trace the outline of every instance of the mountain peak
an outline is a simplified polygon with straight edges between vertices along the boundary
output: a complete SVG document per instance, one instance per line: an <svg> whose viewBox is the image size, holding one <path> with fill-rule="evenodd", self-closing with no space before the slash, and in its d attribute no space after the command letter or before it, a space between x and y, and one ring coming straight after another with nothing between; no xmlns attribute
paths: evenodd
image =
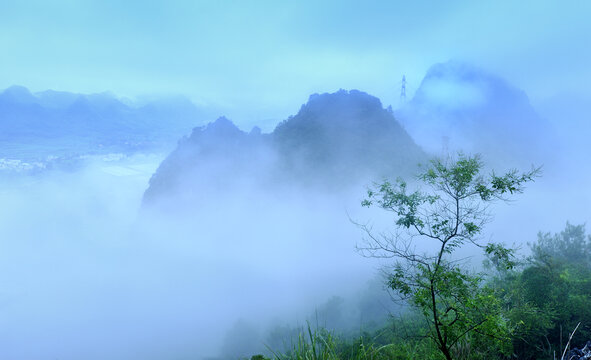
<svg viewBox="0 0 591 360"><path fill-rule="evenodd" d="M228 118L222 117L204 127L195 128L189 140L180 142L176 150L165 159L150 181L150 187L144 196L146 201L169 197L181 201L187 200L175 198L175 194L199 194L210 190L199 187L211 183L229 182L236 179L255 186L259 184L265 189L276 186L293 185L320 187L324 189L335 189L369 181L381 177L407 175L414 172L416 164L425 160L426 156L399 124L391 113L383 108L378 98L356 90L340 90L334 93L313 94L297 113L278 125L272 133L263 135L256 127L248 134L238 129Z"/></svg>
<svg viewBox="0 0 591 360"><path fill-rule="evenodd" d="M341 89L338 91L333 93L313 94L310 96L308 102L302 106L300 112L305 111L313 112L330 113L337 111L340 113L344 110L364 111L369 109L376 110L382 109L382 104L378 98L358 90L347 90Z"/></svg>
<svg viewBox="0 0 591 360"><path fill-rule="evenodd" d="M224 116L219 116L212 124L211 122L211 126L216 127L236 127L234 123L226 117Z"/></svg>
<svg viewBox="0 0 591 360"><path fill-rule="evenodd" d="M207 124L205 131L210 132L221 134L226 134L242 132L233 122L224 116L222 116L217 118L214 122Z"/></svg>
<svg viewBox="0 0 591 360"><path fill-rule="evenodd" d="M385 116L395 122L394 118L383 108L379 99L364 92L356 90L344 90L342 89L334 93L312 94L306 104L302 105L297 114L280 123L275 129L275 133L281 133L290 128L299 127L311 127L329 129L336 127L341 127L354 128L368 126L367 122L379 119L383 120Z"/></svg>
<svg viewBox="0 0 591 360"><path fill-rule="evenodd" d="M33 103L37 100L26 87L17 85L13 85L2 92L2 96L9 98L12 101L19 103Z"/></svg>
<svg viewBox="0 0 591 360"><path fill-rule="evenodd" d="M411 103L427 106L452 110L465 110L484 109L488 112L504 108L518 106L529 106L529 101L525 93L498 76L471 64L458 61L451 61L436 64L431 67L422 81Z"/></svg>
<svg viewBox="0 0 591 360"><path fill-rule="evenodd" d="M189 138L189 142L196 143L206 141L216 141L223 138L229 139L245 135L247 134L241 130L230 120L224 116L220 116L213 122L208 123L207 125L194 128Z"/></svg>
<svg viewBox="0 0 591 360"><path fill-rule="evenodd" d="M511 166L522 166L521 161L528 164L535 160L540 153L548 132L547 124L536 112L525 93L501 77L470 64L457 61L433 65L428 71L413 99L397 113L412 136L420 141L422 146L432 152L463 150L467 152L477 152Z"/></svg>

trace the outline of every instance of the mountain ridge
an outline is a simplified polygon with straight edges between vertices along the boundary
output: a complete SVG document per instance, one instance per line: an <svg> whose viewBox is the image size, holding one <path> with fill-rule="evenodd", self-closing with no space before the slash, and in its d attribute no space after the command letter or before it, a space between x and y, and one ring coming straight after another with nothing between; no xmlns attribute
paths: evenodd
<svg viewBox="0 0 591 360"><path fill-rule="evenodd" d="M175 141L197 124L201 123L206 116L206 111L196 106L189 100L176 97L174 102L163 99L135 106L130 105L109 92L93 94L82 94L62 91L48 90L33 93L25 87L16 85L0 91L0 141L12 144L20 144L26 145L32 142L42 144L49 149L53 148L68 149L72 152L107 151L110 149L118 151L132 151L164 146ZM0 149L0 157L13 155L4 153ZM81 142L89 145L84 149L80 149ZM37 154L42 156L51 154Z"/></svg>
<svg viewBox="0 0 591 360"><path fill-rule="evenodd" d="M551 124L536 111L525 92L501 77L473 65L457 61L452 61L433 65L428 71L412 99L395 113L405 128L426 150L436 154L446 150L452 153L460 150L471 153L480 153L496 165L500 164L520 167L542 162L555 157L548 150L547 143L556 143Z"/></svg>
<svg viewBox="0 0 591 360"><path fill-rule="evenodd" d="M254 129L248 133L241 130L224 116L203 127L195 128L190 136L182 139L175 150L165 159L150 181L150 185L144 196L144 203L152 203L158 198L199 193L199 187L211 182L228 182L227 176L234 176L265 187L280 186L284 184L296 184L327 189L331 187L338 188L360 182L367 182L386 175L409 175L418 163L426 159L426 155L414 142L389 111L383 108L379 99L358 90L341 90L335 93L313 94L296 114L279 123L271 133L263 134ZM205 186L201 191L207 192Z"/></svg>

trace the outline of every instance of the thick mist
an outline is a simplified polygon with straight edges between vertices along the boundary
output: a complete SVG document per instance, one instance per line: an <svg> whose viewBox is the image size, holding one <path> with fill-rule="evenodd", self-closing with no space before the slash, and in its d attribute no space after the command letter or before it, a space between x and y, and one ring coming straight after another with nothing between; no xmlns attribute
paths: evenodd
<svg viewBox="0 0 591 360"><path fill-rule="evenodd" d="M361 207L368 185L401 176L414 188L417 164L462 152L481 155L487 172L542 167L542 175L508 203L495 203L480 242L503 242L526 256L538 232L560 233L567 221L574 225L591 223L591 91L591 47L582 46L589 41L591 2L519 1L296 1L62 1L0 1L0 121L0 360L100 360L236 359L286 349L302 327L325 327L346 338L377 329L405 308L390 301L381 270L391 264L387 259L364 258L356 249L365 234L355 223L368 225L377 232L395 232L393 214ZM455 253L474 269L482 270L482 249L469 245ZM417 250L430 252L434 244L419 240Z"/></svg>
<svg viewBox="0 0 591 360"><path fill-rule="evenodd" d="M359 235L347 215L356 216L363 192L330 194L297 190L270 194L238 186L203 196L203 204L196 204L184 215L140 209L141 199L149 179L162 157L135 155L115 162L96 159L75 172L54 171L4 180L0 194L1 284L0 325L2 356L13 359L57 358L62 359L120 359L139 358L150 359L215 357L223 354L224 336L240 321L251 324L259 334L250 350L262 352L272 324L303 326L317 308L334 296L362 298L361 293L376 273L376 265L357 255L354 250ZM345 314L356 327L362 326L360 309Z"/></svg>
<svg viewBox="0 0 591 360"><path fill-rule="evenodd" d="M54 358L67 359L192 358L242 355L264 351L274 328L303 326L307 320L314 322L314 313L335 296L350 302L343 309L347 315L332 323L342 327L363 327L363 315L357 304L367 291L368 282L375 277L381 261L363 258L354 251L363 234L350 221L370 222L378 229L390 229L390 215L359 207L367 183L360 182L343 190L329 192L295 186L267 191L260 187L254 187L247 177L221 189L212 184L197 203L179 201L186 209L141 209L141 199L149 180L164 155L136 155L113 161L95 158L76 171L50 171L36 175L24 175L3 179L0 194L0 284L0 354L10 359L31 359ZM545 167L543 175L511 204L498 204L491 209L495 216L483 238L523 246L534 239L537 231L559 231L567 220L576 224L589 221L588 206L591 196L586 185L589 173L585 165L574 161L583 157L577 148L566 154L577 166ZM391 311L391 305L383 301L381 315ZM338 324L346 318L355 324ZM467 255L476 254L477 249L468 250ZM332 325L321 318L320 325ZM383 290L378 286L377 299Z"/></svg>
<svg viewBox="0 0 591 360"><path fill-rule="evenodd" d="M273 132L247 131L223 117L182 136L172 152L173 144L162 139L154 142L152 126L145 133L129 130L143 142L129 146L125 133L108 146L84 142L97 124L42 146L36 141L47 136L42 132L26 138L27 125L3 143L0 161L0 357L11 359L234 359L268 351L266 345L282 351L307 323L351 336L375 327L402 308L391 302L378 272L388 261L362 257L355 249L364 235L354 222L372 226L376 231L393 232L393 214L360 207L368 184L401 175L416 187L412 174L432 156L446 156L458 151L481 152L487 171L527 170L532 166L542 166L542 175L509 203L496 203L489 209L493 216L480 240L501 242L518 247L522 255L528 255L527 243L535 240L538 232L559 232L568 220L573 224L588 223L591 192L588 187L591 170L588 160L589 112L584 102L557 98L534 102L507 81L480 69L452 62L436 65L425 78L416 96L400 109L388 110L373 96L353 90L311 96L298 113L279 124ZM17 98L42 99L19 88L11 89L3 104L33 123L47 121L39 107ZM137 121L133 126L146 125L126 106L107 95L109 104L115 101L118 117L98 116L96 107L83 107L82 115L93 114L98 119ZM475 268L481 268L481 249L467 247L458 252ZM175 106L168 104L164 112L146 110L162 128L162 114L174 114ZM431 251L431 242L417 242L418 251ZM112 138L112 130L102 128L101 137ZM181 111L184 125L192 117Z"/></svg>

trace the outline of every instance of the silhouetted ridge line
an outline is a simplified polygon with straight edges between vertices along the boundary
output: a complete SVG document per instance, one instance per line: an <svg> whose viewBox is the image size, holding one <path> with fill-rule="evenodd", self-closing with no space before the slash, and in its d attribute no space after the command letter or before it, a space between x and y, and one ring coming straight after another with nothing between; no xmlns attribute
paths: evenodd
<svg viewBox="0 0 591 360"><path fill-rule="evenodd" d="M189 137L182 139L175 150L165 159L151 179L144 198L145 203L164 198L197 196L201 192L207 192L212 185L246 183L268 190L278 186L310 186L326 189L337 189L362 182L369 182L383 176L410 175L418 164L427 158L389 111L385 110L378 98L356 90L341 90L335 93L313 94L297 113L279 124L272 133L262 134L256 128L249 133L239 130L228 118L222 117L204 127L195 128Z"/></svg>

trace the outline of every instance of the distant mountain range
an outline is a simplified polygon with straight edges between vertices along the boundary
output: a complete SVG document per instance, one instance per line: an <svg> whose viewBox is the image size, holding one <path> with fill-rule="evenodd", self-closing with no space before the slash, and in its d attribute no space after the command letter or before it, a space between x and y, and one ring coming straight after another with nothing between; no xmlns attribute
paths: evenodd
<svg viewBox="0 0 591 360"><path fill-rule="evenodd" d="M301 185L333 189L362 182L368 183L384 176L403 176L412 174L418 163L426 161L427 157L398 123L390 111L385 110L377 98L356 90L347 91L343 90L330 94L312 95L295 116L290 117L281 123L270 134L263 134L256 128L247 133L239 129L229 120L223 117L204 127L195 128L190 136L180 141L178 147L165 159L151 179L144 198L146 203L177 195L186 200L193 201L215 189L226 189L241 186L260 186L267 189L279 186Z"/></svg>
<svg viewBox="0 0 591 360"><path fill-rule="evenodd" d="M465 63L449 62L432 66L421 83L412 100L393 113L384 109L378 98L356 90L312 95L296 114L282 122L270 133L263 134L257 127L247 133L223 117L205 126L193 127L215 117L212 113L197 107L184 97L162 99L135 106L108 93L86 95L52 90L34 93L23 87L13 86L0 93L0 159L22 159L18 152L26 149L53 154L56 149L66 154L94 151L113 152L143 151L173 144L184 135L177 147L163 162L151 180L145 195L146 202L175 193L196 194L207 185L220 187L235 185L237 180L267 186L294 183L316 186L340 186L385 176L408 175L414 171L416 164L434 155L443 155L461 150L470 153L482 153L488 164L515 167L546 163L556 157L558 142L554 136L553 125L537 114L525 93L496 75Z"/></svg>
<svg viewBox="0 0 591 360"><path fill-rule="evenodd" d="M144 203L151 203L161 199L179 197L192 201L214 189L235 188L238 183L250 186L254 183L267 189L284 184L296 184L321 187L328 189L378 180L382 177L409 176L417 170L416 165L428 161L429 156L445 156L459 151L483 154L486 164L496 168L527 167L532 164L540 165L549 162L557 150L547 144L558 144L553 135L552 126L533 109L525 93L499 77L473 66L456 61L435 65L429 70L412 100L394 114L383 108L378 98L356 90L347 91L343 90L330 94L312 95L295 115L282 122L270 134L263 134L256 128L248 133L241 130L224 117L204 127L195 128L190 136L180 141L177 148L165 159L151 179L144 197Z"/></svg>
<svg viewBox="0 0 591 360"><path fill-rule="evenodd" d="M149 102L140 106L131 106L109 93L104 93L87 95L49 90L41 92L33 93L21 86L13 86L0 93L0 142L12 145L0 147L0 157L12 155L5 153L10 149L19 148L13 144L22 144L26 146L42 146L58 148L71 152L107 149L116 148L120 151L150 148L175 141L197 124L203 121L209 114L198 108L186 98L178 97Z"/></svg>
<svg viewBox="0 0 591 360"><path fill-rule="evenodd" d="M454 61L431 66L411 101L396 112L396 116L415 140L428 151L435 154L440 154L444 151L454 152L460 150L471 153L481 153L492 163L514 166L523 166L535 163L547 162L554 156L552 147L548 143L556 144L551 123L539 115L533 107L525 93L501 78L477 67L464 63Z"/></svg>

